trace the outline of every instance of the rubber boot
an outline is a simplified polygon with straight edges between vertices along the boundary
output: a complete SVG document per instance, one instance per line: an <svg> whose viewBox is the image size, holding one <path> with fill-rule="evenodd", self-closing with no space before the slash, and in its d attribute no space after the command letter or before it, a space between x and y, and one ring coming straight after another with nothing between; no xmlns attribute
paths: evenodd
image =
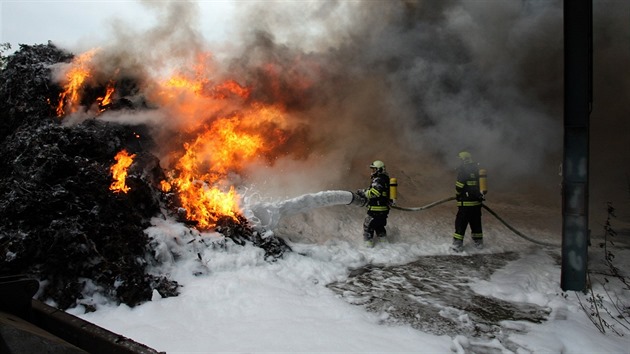
<svg viewBox="0 0 630 354"><path fill-rule="evenodd" d="M453 242L451 248L454 252L458 252L458 253L463 251L463 240L455 238L454 237Z"/></svg>

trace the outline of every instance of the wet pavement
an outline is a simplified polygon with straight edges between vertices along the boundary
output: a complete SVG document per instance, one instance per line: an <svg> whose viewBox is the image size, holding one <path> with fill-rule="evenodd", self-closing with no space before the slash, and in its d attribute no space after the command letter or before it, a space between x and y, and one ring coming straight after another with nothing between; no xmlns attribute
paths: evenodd
<svg viewBox="0 0 630 354"><path fill-rule="evenodd" d="M545 321L551 310L529 303L515 303L477 294L468 285L475 280L488 280L496 270L519 258L518 254L514 252L506 253L487 254L427 256L408 264L393 266L369 265L353 270L346 281L328 284L328 287L352 304L364 307L367 311L379 313L385 324L407 324L423 332L439 335L448 335L454 337L460 335L477 338L482 346L484 341L497 340L508 350L517 351L520 346L507 340L508 334L524 330L524 326L515 321L526 321L537 323ZM477 349L487 352L493 352L491 347Z"/></svg>

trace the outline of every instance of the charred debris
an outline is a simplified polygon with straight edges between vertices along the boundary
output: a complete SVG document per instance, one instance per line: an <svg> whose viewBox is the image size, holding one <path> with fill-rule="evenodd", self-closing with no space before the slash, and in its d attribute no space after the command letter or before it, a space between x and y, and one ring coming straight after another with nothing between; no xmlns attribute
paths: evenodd
<svg viewBox="0 0 630 354"><path fill-rule="evenodd" d="M122 125L90 119L76 125L64 126L56 115L54 106L62 89L51 81L51 65L70 61L74 56L49 43L45 45L20 45L20 49L6 58L6 66L0 73L0 275L22 274L39 280L40 290L36 297L43 301L53 301L59 309L67 309L81 302L86 287L94 288L108 298L133 307L151 299L154 289L164 297L177 296L179 284L166 276L149 274L148 266L156 262L149 237L144 231L150 224L150 219L170 212L176 205L172 195L167 197L158 186L164 174L157 158L150 153L152 142L145 126ZM244 217L222 218L215 230L239 245L251 243L264 249L266 259L274 260L290 249L283 240L275 237L263 237L250 226ZM137 156L130 168L126 182L130 189L128 193L112 193L109 187L113 180L110 171L116 153L124 148ZM119 99L108 109L144 109ZM124 84L132 88L133 81Z"/></svg>

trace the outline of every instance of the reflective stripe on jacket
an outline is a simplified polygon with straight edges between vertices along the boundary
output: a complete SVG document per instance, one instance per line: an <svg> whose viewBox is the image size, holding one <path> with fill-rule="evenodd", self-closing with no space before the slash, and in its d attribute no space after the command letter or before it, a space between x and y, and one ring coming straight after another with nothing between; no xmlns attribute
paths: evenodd
<svg viewBox="0 0 630 354"><path fill-rule="evenodd" d="M365 195L368 200L367 206L369 211L387 212L390 208L389 203L389 196L390 180L389 176L385 173L376 173L372 175L372 181L370 187L366 190Z"/></svg>
<svg viewBox="0 0 630 354"><path fill-rule="evenodd" d="M482 197L479 187L479 180L478 165L472 162L465 162L457 169L457 178L455 183L457 206L476 206L481 205Z"/></svg>

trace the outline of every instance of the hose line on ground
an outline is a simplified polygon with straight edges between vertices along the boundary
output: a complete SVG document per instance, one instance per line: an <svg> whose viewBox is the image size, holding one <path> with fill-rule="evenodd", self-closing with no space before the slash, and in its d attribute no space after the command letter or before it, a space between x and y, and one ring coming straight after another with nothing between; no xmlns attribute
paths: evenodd
<svg viewBox="0 0 630 354"><path fill-rule="evenodd" d="M561 245L549 243L541 241L535 240L527 236L520 232L510 225L504 220L495 212L489 208L489 207L482 203L482 207L485 209L502 223L508 228L516 234L521 237L529 241L540 245L554 247L561 247Z"/></svg>
<svg viewBox="0 0 630 354"><path fill-rule="evenodd" d="M443 203L449 201L453 200L456 198L454 197L449 197L426 205L421 207L402 207L395 205L392 206L392 208L405 211L420 211L425 210Z"/></svg>
<svg viewBox="0 0 630 354"><path fill-rule="evenodd" d="M483 203L482 206L485 209L496 218L509 229L519 236L533 243L545 246L556 247L561 247L557 244L553 244L536 240L529 237L525 235L510 225L495 212ZM425 210L438 205L455 199L455 197L450 197L426 205L421 207L403 207L395 205L391 206L394 209L406 211L420 211Z"/></svg>

